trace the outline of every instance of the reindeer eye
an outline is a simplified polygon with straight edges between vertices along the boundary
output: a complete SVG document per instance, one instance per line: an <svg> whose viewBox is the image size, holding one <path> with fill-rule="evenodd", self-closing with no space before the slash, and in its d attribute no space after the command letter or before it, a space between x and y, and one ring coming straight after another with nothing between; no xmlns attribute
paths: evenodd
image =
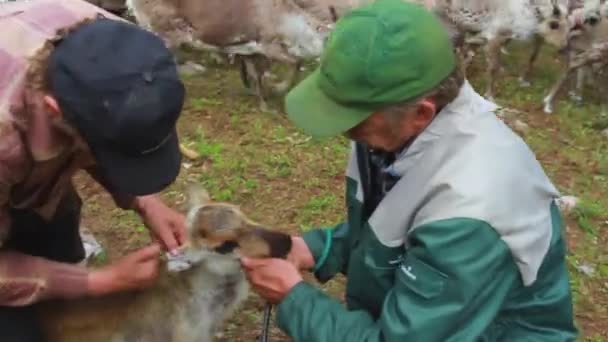
<svg viewBox="0 0 608 342"><path fill-rule="evenodd" d="M550 22L549 26L552 30L556 30L559 29L560 25L558 22Z"/></svg>
<svg viewBox="0 0 608 342"><path fill-rule="evenodd" d="M221 245L215 248L214 247L214 251L220 254L226 254L230 253L236 248L239 246L237 242L233 241L226 241Z"/></svg>
<svg viewBox="0 0 608 342"><path fill-rule="evenodd" d="M592 18L588 18L587 21L590 25L594 26L598 24L599 19L595 17L590 17Z"/></svg>

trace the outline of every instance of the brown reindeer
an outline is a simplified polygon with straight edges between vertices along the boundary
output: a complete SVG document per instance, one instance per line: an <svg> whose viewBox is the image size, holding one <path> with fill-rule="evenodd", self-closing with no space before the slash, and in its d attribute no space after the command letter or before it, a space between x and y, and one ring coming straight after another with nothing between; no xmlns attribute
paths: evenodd
<svg viewBox="0 0 608 342"><path fill-rule="evenodd" d="M243 61L247 78L251 83L263 109L267 108L265 100L268 95L268 89L281 93L287 90L294 81L301 61L318 58L321 54L325 39L329 31L329 27L290 0L128 0L127 4L139 25L154 32L163 38L169 47L176 48L183 44L190 45L196 49L234 55ZM282 85L266 86L266 72L269 65L264 59L293 66L294 72Z"/></svg>
<svg viewBox="0 0 608 342"><path fill-rule="evenodd" d="M270 230L248 219L235 205L211 201L207 193L201 188L194 186L190 189L188 217L189 240L181 256L166 263L167 267L154 287L143 290L97 298L66 301L57 300L40 303L40 314L49 342L205 342L212 341L215 334L221 331L222 324L248 295L248 283L241 269L239 256L260 257L285 257L291 248L291 239L289 235Z"/></svg>

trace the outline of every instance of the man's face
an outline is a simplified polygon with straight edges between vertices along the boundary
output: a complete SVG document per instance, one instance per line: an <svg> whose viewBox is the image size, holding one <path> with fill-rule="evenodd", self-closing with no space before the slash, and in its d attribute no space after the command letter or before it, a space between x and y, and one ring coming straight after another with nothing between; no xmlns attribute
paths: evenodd
<svg viewBox="0 0 608 342"><path fill-rule="evenodd" d="M435 113L435 106L431 101L423 100L396 118L392 118L380 111L373 114L361 123L345 133L346 137L352 140L363 143L374 149L390 152L396 152L411 139L421 133L430 123L434 117Z"/></svg>

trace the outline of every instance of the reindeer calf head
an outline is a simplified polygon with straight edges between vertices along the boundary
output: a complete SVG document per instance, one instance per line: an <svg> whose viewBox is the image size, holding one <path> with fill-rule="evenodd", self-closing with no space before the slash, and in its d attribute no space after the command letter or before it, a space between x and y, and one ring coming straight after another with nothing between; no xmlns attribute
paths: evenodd
<svg viewBox="0 0 608 342"><path fill-rule="evenodd" d="M590 49L593 44L606 41L608 36L608 5L605 0L601 0L598 2L585 3L584 7L574 9L570 15L569 50L578 51L584 51Z"/></svg>
<svg viewBox="0 0 608 342"><path fill-rule="evenodd" d="M571 26L567 7L562 4L558 4L556 0L551 0L550 3L536 5L535 10L538 23L537 32L546 42L555 46L560 49L566 47L568 43L568 39Z"/></svg>
<svg viewBox="0 0 608 342"><path fill-rule="evenodd" d="M179 260L191 266L198 264L209 258L216 260L236 261L242 256L258 258L272 257L277 258L285 258L291 249L291 237L287 234L268 229L257 223L250 220L242 213L238 207L232 204L212 201L207 193L203 188L194 185L189 188L189 206L187 217L188 241Z"/></svg>

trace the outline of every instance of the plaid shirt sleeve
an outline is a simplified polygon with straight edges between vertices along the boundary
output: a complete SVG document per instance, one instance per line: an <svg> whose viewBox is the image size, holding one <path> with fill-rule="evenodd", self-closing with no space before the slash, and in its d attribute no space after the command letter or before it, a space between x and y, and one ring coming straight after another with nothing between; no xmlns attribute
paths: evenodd
<svg viewBox="0 0 608 342"><path fill-rule="evenodd" d="M12 186L19 182L27 167L27 152L19 134L15 129L13 123L15 119L13 115L19 107L19 100L22 96L23 83L27 66L27 57L32 56L38 48L60 28L69 26L81 20L101 14L110 18L118 18L82 0L39 0L0 3L0 71L0 306L19 306L31 304L46 298L73 298L85 295L87 291L87 269L80 266L56 262L3 249L2 245L8 235L11 223L8 209L9 195Z"/></svg>
<svg viewBox="0 0 608 342"><path fill-rule="evenodd" d="M2 242L6 240L11 225L8 204L10 191L13 184L17 183L25 172L28 160L26 157L25 148L18 133L8 125L0 123L0 306L18 306L31 304L42 299L55 297L72 298L85 295L87 288L87 270L80 266L65 264L2 249Z"/></svg>

